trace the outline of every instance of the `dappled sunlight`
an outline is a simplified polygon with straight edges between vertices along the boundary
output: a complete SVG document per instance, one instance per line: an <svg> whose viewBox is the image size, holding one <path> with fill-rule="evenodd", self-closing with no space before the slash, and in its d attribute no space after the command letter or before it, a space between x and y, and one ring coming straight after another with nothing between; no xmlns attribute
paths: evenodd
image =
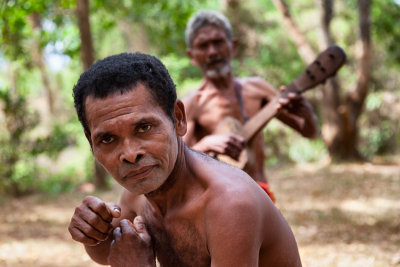
<svg viewBox="0 0 400 267"><path fill-rule="evenodd" d="M288 165L267 170L271 187L277 198L277 206L290 225L295 235L304 266L310 267L329 266L375 267L398 266L400 259L399 249L400 245L400 185L399 181L400 165L339 164L333 165L318 163L316 164ZM74 209L87 194L77 190L75 192L54 197L35 195L17 199L8 199L0 203L0 266L24 267L99 266L90 260L82 245L72 240L67 228ZM117 202L122 188L114 182L110 191L90 193L106 201Z"/></svg>
<svg viewBox="0 0 400 267"><path fill-rule="evenodd" d="M381 216L387 214L391 214L395 213L400 214L400 199L396 200L392 200L383 198L378 198L366 199L362 198L360 199L354 199L344 200L340 202L339 206L341 210L354 213L361 215Z"/></svg>
<svg viewBox="0 0 400 267"><path fill-rule="evenodd" d="M44 239L36 238L35 239L29 238L24 240L24 242L20 242L12 240L4 240L0 245L0 266L8 266L12 267L25 266L33 266L37 267L46 266L83 266L88 267L97 266L101 266L93 262L85 252L82 245L68 240L61 241L58 239L48 238Z"/></svg>
<svg viewBox="0 0 400 267"><path fill-rule="evenodd" d="M346 163L329 165L325 163L293 165L267 170L270 178L271 188L275 192L277 200L277 206L292 228L298 243L304 266L388 266L400 264L400 198L400 164L396 164Z"/></svg>
<svg viewBox="0 0 400 267"><path fill-rule="evenodd" d="M355 243L350 244L334 243L327 244L323 246L317 245L312 245L312 244L300 247L300 254L303 262L303 266L312 267L334 267L341 266L345 267L350 266L375 267L385 267L390 266L387 259L382 255L388 254L386 250L378 245L369 244ZM389 255L389 262L395 265L399 254L393 253Z"/></svg>
<svg viewBox="0 0 400 267"><path fill-rule="evenodd" d="M400 175L399 171L400 165L375 164L371 163L365 163L363 164L342 164L334 165L330 168L333 174L334 173L338 173L336 174L345 173L343 172L358 174L358 175L363 174L378 174L381 178L385 178L390 176L394 176L399 182L400 180Z"/></svg>

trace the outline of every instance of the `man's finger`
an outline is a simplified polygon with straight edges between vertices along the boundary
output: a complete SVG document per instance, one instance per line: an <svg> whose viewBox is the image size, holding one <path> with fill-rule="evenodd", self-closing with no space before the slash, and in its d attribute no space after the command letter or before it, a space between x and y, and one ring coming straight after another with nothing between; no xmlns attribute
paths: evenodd
<svg viewBox="0 0 400 267"><path fill-rule="evenodd" d="M114 203L113 203L109 202L111 203L106 203L106 206L108 210L114 219L115 218L119 218L121 215L121 210L120 206Z"/></svg>
<svg viewBox="0 0 400 267"><path fill-rule="evenodd" d="M278 103L282 105L284 105L288 104L290 100L287 98L279 98Z"/></svg>
<svg viewBox="0 0 400 267"><path fill-rule="evenodd" d="M113 232L113 236L115 241L117 242L117 241L121 240L122 236L121 229L120 227L116 227Z"/></svg>
<svg viewBox="0 0 400 267"><path fill-rule="evenodd" d="M136 216L133 221L133 225L136 230L137 233L145 243L149 245L151 242L151 238L147 231L143 218L140 216Z"/></svg>
<svg viewBox="0 0 400 267"><path fill-rule="evenodd" d="M70 234L71 232L72 239L85 245L92 246L94 246L100 243L101 241L91 238L84 234L81 230L77 228L72 228L74 229L70 229Z"/></svg>
<svg viewBox="0 0 400 267"><path fill-rule="evenodd" d="M132 222L126 219L124 219L120 221L121 234L123 235L128 234L133 231L135 230L133 225Z"/></svg>
<svg viewBox="0 0 400 267"><path fill-rule="evenodd" d="M102 219L108 222L111 222L113 217L107 207L105 203L100 199L96 197L92 196L88 196L84 198L83 203L85 205L90 208L93 212L97 213Z"/></svg>
<svg viewBox="0 0 400 267"><path fill-rule="evenodd" d="M74 217L72 221L71 222L72 227L74 227L80 230L81 231L88 237L98 241L103 241L107 239L108 237L108 229L107 232L102 232L97 229L82 218L80 217Z"/></svg>
<svg viewBox="0 0 400 267"><path fill-rule="evenodd" d="M110 231L111 226L110 222L106 221L100 216L95 212L87 208L87 212L81 212L80 218L86 222L89 225L95 229L102 233L108 234Z"/></svg>

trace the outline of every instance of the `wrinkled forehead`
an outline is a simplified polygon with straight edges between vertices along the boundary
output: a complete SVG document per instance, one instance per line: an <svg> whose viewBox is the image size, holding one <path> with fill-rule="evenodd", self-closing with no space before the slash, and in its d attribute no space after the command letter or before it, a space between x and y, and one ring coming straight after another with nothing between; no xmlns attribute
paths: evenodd
<svg viewBox="0 0 400 267"><path fill-rule="evenodd" d="M88 119L88 115L93 116L98 115L99 110L105 110L109 109L118 108L122 105L139 105L148 106L154 108L161 107L152 93L148 86L144 83L138 83L128 88L123 89L125 90L117 90L110 93L106 95L99 96L95 94L91 94L87 95L84 102L86 119Z"/></svg>
<svg viewBox="0 0 400 267"><path fill-rule="evenodd" d="M192 39L192 45L197 41L200 39L206 39L216 37L225 37L229 42L229 39L224 29L217 25L211 24L202 27L197 30Z"/></svg>
<svg viewBox="0 0 400 267"><path fill-rule="evenodd" d="M208 22L198 26L193 33L191 37L191 44L195 40L200 33L201 32L205 31L205 29L209 29L214 28L212 29L217 29L223 33L227 39L230 39L229 34L223 26L217 23L212 22Z"/></svg>

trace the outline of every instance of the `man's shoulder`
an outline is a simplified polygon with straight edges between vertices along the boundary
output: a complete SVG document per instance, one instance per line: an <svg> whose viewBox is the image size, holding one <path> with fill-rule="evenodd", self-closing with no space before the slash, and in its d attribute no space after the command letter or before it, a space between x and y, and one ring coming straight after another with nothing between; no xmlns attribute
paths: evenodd
<svg viewBox="0 0 400 267"><path fill-rule="evenodd" d="M196 103L198 99L201 94L202 90L204 90L205 87L206 89L206 85L205 81L202 81L200 85L196 88L190 91L185 95L181 98L182 101L185 105L188 104Z"/></svg>
<svg viewBox="0 0 400 267"><path fill-rule="evenodd" d="M235 213L247 212L250 216L252 210L255 215L262 215L260 211L268 206L268 197L262 189L245 173L235 168L232 173L222 167L219 170L219 176L213 184L212 193L210 196L209 205L209 212L213 213L224 214L227 216L236 216Z"/></svg>
<svg viewBox="0 0 400 267"><path fill-rule="evenodd" d="M234 79L239 82L242 86L250 85L259 86L263 86L267 84L269 84L264 78L257 76L252 76L248 77L238 77Z"/></svg>
<svg viewBox="0 0 400 267"><path fill-rule="evenodd" d="M182 102L186 105L188 103L190 103L194 101L198 95L198 90L193 90L189 92L186 95L181 98Z"/></svg>
<svg viewBox="0 0 400 267"><path fill-rule="evenodd" d="M260 77L256 76L251 77L237 78L237 80L240 84L241 85L244 96L257 97L265 97L269 98L275 96L277 91L276 90L271 84L264 79Z"/></svg>
<svg viewBox="0 0 400 267"><path fill-rule="evenodd" d="M262 239L263 226L270 214L274 216L274 209L273 204L266 194L251 178L240 175L237 179L231 179L231 182L226 181L214 183L213 188L208 196L208 201L204 213L206 224L206 230L209 235L222 236L234 234L239 228L242 235L249 237L244 237L243 242L249 238L253 240L258 238Z"/></svg>

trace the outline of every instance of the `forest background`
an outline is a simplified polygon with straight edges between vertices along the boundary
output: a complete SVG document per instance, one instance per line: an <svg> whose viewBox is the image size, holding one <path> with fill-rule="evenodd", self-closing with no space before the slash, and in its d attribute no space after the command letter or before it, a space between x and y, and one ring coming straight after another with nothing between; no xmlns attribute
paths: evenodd
<svg viewBox="0 0 400 267"><path fill-rule="evenodd" d="M261 76L277 88L298 76L320 51L332 44L340 45L347 54L347 61L334 78L304 94L316 111L321 132L319 138L312 140L303 138L274 119L263 129L266 145L266 170L277 199L276 204L294 231L304 266L400 266L400 260L400 141L400 45L400 0L394 0L285 0L262 1L216 0L170 0L166 1L106 0L0 0L0 266L98 266L89 259L81 245L71 240L67 227L74 208L86 194L93 194L107 201L117 201L120 189L94 161L73 106L72 89L81 73L97 60L116 53L138 51L157 55L167 67L177 86L179 98L194 89L201 81L201 72L191 65L185 53L184 30L188 18L200 9L219 9L230 19L239 45L239 52L233 63L236 76Z"/></svg>
<svg viewBox="0 0 400 267"><path fill-rule="evenodd" d="M80 184L93 181L97 188L107 188L110 180L99 165L94 167L92 156L73 107L72 88L82 71L87 68L96 60L116 53L140 51L158 56L168 68L177 86L179 98L197 87L201 79L200 71L191 65L185 53L184 30L188 18L200 9L215 9L224 12L230 19L239 42L239 52L233 64L236 76L261 76L277 88L288 83L300 74L319 52L334 43L342 47L347 55L347 62L334 79L304 94L313 105L319 119L321 134L317 140L306 140L273 120L264 130L268 158L265 166L286 162L310 162L324 160L332 162L354 160L368 161L377 156L399 154L400 127L398 121L400 113L400 45L400 6L398 0L352 1L261 1L215 0L191 1L171 0L167 1L39 0L5 0L0 3L1 18L0 23L0 177L0 192L16 196L39 191L55 194L73 189Z"/></svg>

